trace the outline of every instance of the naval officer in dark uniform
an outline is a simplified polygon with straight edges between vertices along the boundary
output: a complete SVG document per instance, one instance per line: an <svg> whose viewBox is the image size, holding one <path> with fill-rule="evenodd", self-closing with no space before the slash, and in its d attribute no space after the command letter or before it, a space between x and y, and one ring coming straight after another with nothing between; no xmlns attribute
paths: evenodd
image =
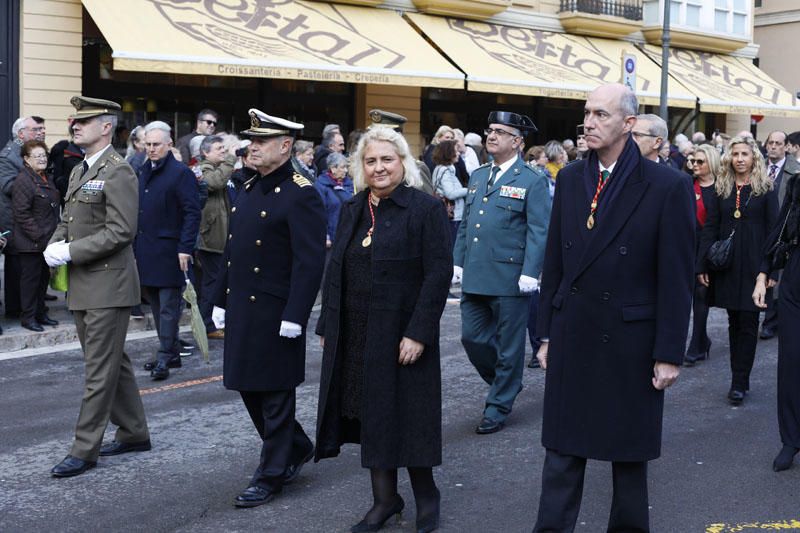
<svg viewBox="0 0 800 533"><path fill-rule="evenodd" d="M253 141L248 150L258 173L244 184L231 211L229 233L223 260L223 269L216 289L214 314L218 319L225 309L224 384L226 388L239 391L251 418L263 442L260 462L247 489L236 497L234 504L239 507L254 507L268 502L298 475L301 467L313 457L313 445L295 418L295 388L304 381L306 336L305 328L321 282L325 258L326 214L320 195L308 180L293 170L291 159L294 138L304 125L268 115L256 109L250 109L251 128L240 133Z"/></svg>

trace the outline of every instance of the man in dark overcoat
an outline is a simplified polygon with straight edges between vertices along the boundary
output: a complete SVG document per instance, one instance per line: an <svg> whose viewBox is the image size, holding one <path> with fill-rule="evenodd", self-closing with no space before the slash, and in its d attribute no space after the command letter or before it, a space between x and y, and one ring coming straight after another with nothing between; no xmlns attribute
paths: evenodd
<svg viewBox="0 0 800 533"><path fill-rule="evenodd" d="M534 531L573 531L579 513L586 459L612 461L614 493L608 531L649 531L647 484L647 462L660 456L664 389L677 379L686 341L693 286L694 232L694 197L690 182L677 172L643 158L631 137L638 105L635 95L622 84L603 85L590 93L585 106L584 123L590 156L559 171L545 255L537 331L544 342L537 355L546 372L542 433L542 442L546 450L538 518Z"/></svg>
<svg viewBox="0 0 800 533"><path fill-rule="evenodd" d="M165 122L155 121L145 126L145 143L147 159L139 170L139 222L134 248L143 293L152 309L159 340L159 347L156 359L145 364L145 370L150 370L152 380L163 380L169 376L169 368L181 367L180 348L178 337L179 323L183 307L182 290L185 285L184 273L188 271L194 251L200 223L200 205L198 184L193 172L184 164L176 160L171 151L172 143L170 128Z"/></svg>
<svg viewBox="0 0 800 533"><path fill-rule="evenodd" d="M252 140L249 150L258 173L246 182L231 210L230 226L221 275L216 290L214 315L220 317L220 308L225 310L224 383L226 388L239 391L251 418L263 441L260 463L247 489L236 497L234 504L240 507L252 507L268 502L298 475L301 467L313 457L313 445L295 418L295 388L305 380L306 325L320 285L325 260L326 214L319 194L307 179L293 171L291 153L294 138L304 125L268 115L256 109L250 109L251 127L240 133Z"/></svg>

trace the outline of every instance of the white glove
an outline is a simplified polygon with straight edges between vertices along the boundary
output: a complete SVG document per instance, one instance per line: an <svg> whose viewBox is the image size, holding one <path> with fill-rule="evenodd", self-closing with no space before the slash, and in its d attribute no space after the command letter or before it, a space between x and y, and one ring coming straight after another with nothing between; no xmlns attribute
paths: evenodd
<svg viewBox="0 0 800 533"><path fill-rule="evenodd" d="M535 278L525 275L521 275L518 282L518 286L521 293L525 294L529 294L535 292L539 287L539 281Z"/></svg>
<svg viewBox="0 0 800 533"><path fill-rule="evenodd" d="M212 320L214 324L217 329L225 329L225 318L226 310L219 307L214 306L212 312Z"/></svg>
<svg viewBox="0 0 800 533"><path fill-rule="evenodd" d="M456 284L461 282L462 281L463 269L462 267L454 265L453 270L453 275L451 280L451 284Z"/></svg>
<svg viewBox="0 0 800 533"><path fill-rule="evenodd" d="M302 326L298 324L291 322L285 321L281 321L281 323L279 335L283 337L290 338L296 338L302 334Z"/></svg>
<svg viewBox="0 0 800 533"><path fill-rule="evenodd" d="M62 240L48 245L43 253L46 263L51 267L56 267L68 263L71 259L69 248L69 244Z"/></svg>

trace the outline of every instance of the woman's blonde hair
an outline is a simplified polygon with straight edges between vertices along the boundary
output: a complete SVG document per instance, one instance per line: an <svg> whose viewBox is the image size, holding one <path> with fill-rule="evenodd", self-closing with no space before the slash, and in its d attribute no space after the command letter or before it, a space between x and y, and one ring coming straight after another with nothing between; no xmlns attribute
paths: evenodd
<svg viewBox="0 0 800 533"><path fill-rule="evenodd" d="M707 144L703 144L696 147L694 151L695 155L699 152L703 153L706 157L707 164L708 164L711 176L716 181L721 173L720 154L716 147Z"/></svg>
<svg viewBox="0 0 800 533"><path fill-rule="evenodd" d="M766 174L764 159L755 141L752 137L735 136L731 141L725 154L723 155L721 164L722 168L720 173L717 177L715 188L717 193L720 197L727 198L732 193L735 181L735 175L731 153L735 145L744 144L748 146L753 156L753 165L750 176L750 185L752 190L752 194L756 196L764 194L773 189L773 184Z"/></svg>
<svg viewBox="0 0 800 533"><path fill-rule="evenodd" d="M392 144L396 153L401 160L404 168L404 175L403 180L406 186L420 188L422 183L416 161L411 154L409 147L404 137L395 130L384 126L373 126L360 138L356 150L350 158L350 174L353 180L355 190L360 191L367 188L364 169L364 155L369 144L375 142L386 142Z"/></svg>
<svg viewBox="0 0 800 533"><path fill-rule="evenodd" d="M448 133L452 134L455 139L456 135L454 129L446 125L441 125L437 130L430 144L437 145L440 141L442 136Z"/></svg>

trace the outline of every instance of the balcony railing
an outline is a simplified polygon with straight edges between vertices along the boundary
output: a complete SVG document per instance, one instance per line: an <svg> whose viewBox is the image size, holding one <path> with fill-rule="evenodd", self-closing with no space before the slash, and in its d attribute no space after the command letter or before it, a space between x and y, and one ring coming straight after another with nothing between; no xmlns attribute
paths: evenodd
<svg viewBox="0 0 800 533"><path fill-rule="evenodd" d="M618 17L636 21L642 21L642 0L560 0L560 6L559 13L580 13Z"/></svg>

